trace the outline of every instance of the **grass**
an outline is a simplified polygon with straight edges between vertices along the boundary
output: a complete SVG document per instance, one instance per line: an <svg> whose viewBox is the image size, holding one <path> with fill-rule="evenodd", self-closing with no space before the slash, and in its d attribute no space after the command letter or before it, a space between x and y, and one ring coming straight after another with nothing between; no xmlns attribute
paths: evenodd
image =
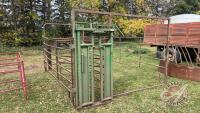
<svg viewBox="0 0 200 113"><path fill-rule="evenodd" d="M115 98L108 104L100 107L94 108L78 111L74 109L69 101L67 94L59 85L54 79L54 78L43 70L43 58L42 54L41 47L22 48L13 48L11 49L3 47L0 51L21 51L25 62L26 74L27 79L28 83L28 88L29 98L26 102L23 98L21 91L17 91L10 93L0 95L0 113L19 113L23 112L28 113L56 113L74 113L78 112L89 113L198 113L200 110L200 86L198 82L187 81L171 78L169 78L169 82L173 81L177 81L183 84L188 84L188 92L189 94L187 102L180 106L176 107L167 106L160 98L160 94L166 86L140 92L133 93L132 95ZM129 49L134 50L136 46L132 46L124 44L121 55L120 52L120 48L116 47L114 50L113 76L114 82L114 94L143 87L159 84L163 81L160 81L157 76L157 69L155 66L143 64L140 64L140 68L136 67L140 58L137 54L138 52L134 53L127 50ZM159 62L154 59L154 54L155 48L143 47L148 49L148 54L142 54L142 62L150 63L156 66Z"/></svg>

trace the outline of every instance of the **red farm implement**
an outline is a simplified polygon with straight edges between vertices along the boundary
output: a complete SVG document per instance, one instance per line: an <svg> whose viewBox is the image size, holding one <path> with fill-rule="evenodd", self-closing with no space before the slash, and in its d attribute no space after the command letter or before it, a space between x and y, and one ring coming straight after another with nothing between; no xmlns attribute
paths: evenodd
<svg viewBox="0 0 200 113"><path fill-rule="evenodd" d="M163 24L154 24L145 26L144 31L144 43L152 46L157 47L157 51L156 55L157 57L162 59L164 54L168 53L170 62L168 64L168 68L167 72L169 76L187 80L200 81L200 73L199 75L200 69L199 65L200 63L200 45L199 47L200 41L200 22L191 22L193 23L189 23ZM163 66L167 64L162 60L161 59L160 66ZM166 71L165 69L161 69L159 68L160 73L165 73ZM166 50L166 43L167 43L169 51L167 53Z"/></svg>
<svg viewBox="0 0 200 113"><path fill-rule="evenodd" d="M13 91L22 89L24 97L27 99L27 90L25 74L24 69L24 63L22 58L21 57L20 53L0 53L0 94L7 93ZM17 74L19 75L16 75Z"/></svg>

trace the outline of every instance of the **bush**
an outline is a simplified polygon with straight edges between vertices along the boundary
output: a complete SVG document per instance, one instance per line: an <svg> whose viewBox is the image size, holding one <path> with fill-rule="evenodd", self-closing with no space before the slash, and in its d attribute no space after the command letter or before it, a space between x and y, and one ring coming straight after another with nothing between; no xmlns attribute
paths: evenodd
<svg viewBox="0 0 200 113"><path fill-rule="evenodd" d="M151 51L149 49L145 48L140 48L138 43L137 42L136 40L135 42L129 43L126 48L127 48L127 51L133 54L147 54Z"/></svg>
<svg viewBox="0 0 200 113"><path fill-rule="evenodd" d="M40 42L39 34L38 36L35 32L35 34L28 34L30 35L23 34L19 31L10 31L8 32L4 32L2 35L1 43L4 45L9 46L27 46L38 45Z"/></svg>
<svg viewBox="0 0 200 113"><path fill-rule="evenodd" d="M20 44L20 37L18 37L18 32L14 32L13 31L9 32L4 32L2 35L1 43L4 45L10 46L14 46L18 45L19 42Z"/></svg>
<svg viewBox="0 0 200 113"><path fill-rule="evenodd" d="M149 49L143 48L136 48L133 52L133 54L146 54L151 51L147 50Z"/></svg>
<svg viewBox="0 0 200 113"><path fill-rule="evenodd" d="M148 19L134 19L130 20L124 19L118 19L116 22L121 29L123 33L127 36L133 37L135 36L139 37L143 36L144 31L144 27L149 24L155 23L156 22Z"/></svg>

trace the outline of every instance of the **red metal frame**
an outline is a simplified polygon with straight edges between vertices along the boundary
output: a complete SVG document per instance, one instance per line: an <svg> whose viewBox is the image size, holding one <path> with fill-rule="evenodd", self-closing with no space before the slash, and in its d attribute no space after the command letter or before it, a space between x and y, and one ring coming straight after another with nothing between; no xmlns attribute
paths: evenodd
<svg viewBox="0 0 200 113"><path fill-rule="evenodd" d="M24 97L25 97L26 100L27 98L27 85L24 68L24 62L22 58L21 57L20 53L0 53L0 75L3 75L15 73L19 73L19 79L15 80L4 80L0 81L0 85L5 84L13 83L18 82L22 83L21 84L21 87L15 87L3 90L0 90L0 94L6 93L8 92L17 90L22 89ZM16 69L6 69L10 66L16 66ZM9 56L3 57L1 56L3 56L6 55L12 56L12 58L7 58ZM1 70L1 68L2 67L5 69Z"/></svg>

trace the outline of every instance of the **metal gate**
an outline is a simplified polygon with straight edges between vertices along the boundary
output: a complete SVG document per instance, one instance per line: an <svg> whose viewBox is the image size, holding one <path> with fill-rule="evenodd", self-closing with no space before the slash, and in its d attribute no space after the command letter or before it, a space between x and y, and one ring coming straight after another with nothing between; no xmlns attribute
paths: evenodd
<svg viewBox="0 0 200 113"><path fill-rule="evenodd" d="M101 25L94 23L76 23L75 31L73 33L75 34L74 38L69 37L65 38L49 38L45 37L45 26L48 25L54 25L54 23L46 23L44 27L44 35L45 39L44 44L44 58L45 58L44 62L45 70L47 71L57 79L59 83L67 89L72 102L76 107L81 108L90 105L94 105L98 101L104 101L112 99L113 94L112 91L113 87L112 82L112 57L113 39L113 35L114 29L109 26L105 25ZM58 24L61 25L66 25L64 24ZM65 45L66 47L62 46Z"/></svg>
<svg viewBox="0 0 200 113"><path fill-rule="evenodd" d="M27 99L27 85L25 76L24 63L23 59L21 57L20 53L0 53L0 86L0 94L7 93L12 91L21 90L23 91L24 98ZM19 72L19 75L16 75L16 73L18 74Z"/></svg>
<svg viewBox="0 0 200 113"><path fill-rule="evenodd" d="M113 39L112 37L114 29L109 27L105 25L104 26L102 25L90 23L76 23L75 34L76 34L75 41L75 56L77 60L75 60L75 69L77 72L76 76L77 80L77 85L78 91L77 96L78 100L77 105L79 105L84 106L89 104L93 104L95 100L99 100L100 99L95 99L95 94L99 92L101 97L100 100L103 101L107 100L112 99L112 53Z"/></svg>
<svg viewBox="0 0 200 113"><path fill-rule="evenodd" d="M97 18L102 18L102 23L105 23L108 27L113 28L115 32L112 34L113 42L111 56L113 62L111 62L111 71L113 77L111 79L112 87L115 88L111 90L112 98L133 93L134 92L141 91L158 87L164 84L161 83L166 83L168 72L168 65L169 61L168 56L169 54L164 54L165 57L161 59L155 57L156 53L156 47L153 47L149 44L145 44L143 40L144 37L134 37L133 39L129 39L121 30L121 26L115 21L120 18L123 19L136 21L142 19L151 20L155 22L163 24L165 20L169 23L166 24L166 32L165 30L166 35L162 38L164 47L166 48L165 52L168 53L169 49L169 25L170 23L168 18L154 17L142 16L127 14L108 12L95 11L80 9L75 9L71 12L72 14L71 21L74 32L76 28L76 21L82 19L78 19L79 15L89 15L90 18L95 17L89 20L93 20L95 22L100 22L98 19L94 20ZM160 74L164 75L164 82L160 83L160 79L159 79L158 75L162 75ZM129 82L134 84L134 82L139 83L134 87L129 87ZM135 78L135 80L126 79L126 76L131 76ZM160 61L164 61L166 65L159 65ZM122 89L115 87L120 87L120 85L125 87ZM142 82L145 80L149 80L149 82ZM104 87L109 89L109 85ZM159 69L164 70L160 73ZM110 61L105 61L106 64ZM116 77L116 75L120 76L122 77ZM100 59L104 57L102 55ZM131 29L128 25L127 27ZM128 39L128 41L124 41ZM107 70L103 71L106 72ZM148 75L150 76L143 76ZM109 78L106 79L109 80Z"/></svg>

